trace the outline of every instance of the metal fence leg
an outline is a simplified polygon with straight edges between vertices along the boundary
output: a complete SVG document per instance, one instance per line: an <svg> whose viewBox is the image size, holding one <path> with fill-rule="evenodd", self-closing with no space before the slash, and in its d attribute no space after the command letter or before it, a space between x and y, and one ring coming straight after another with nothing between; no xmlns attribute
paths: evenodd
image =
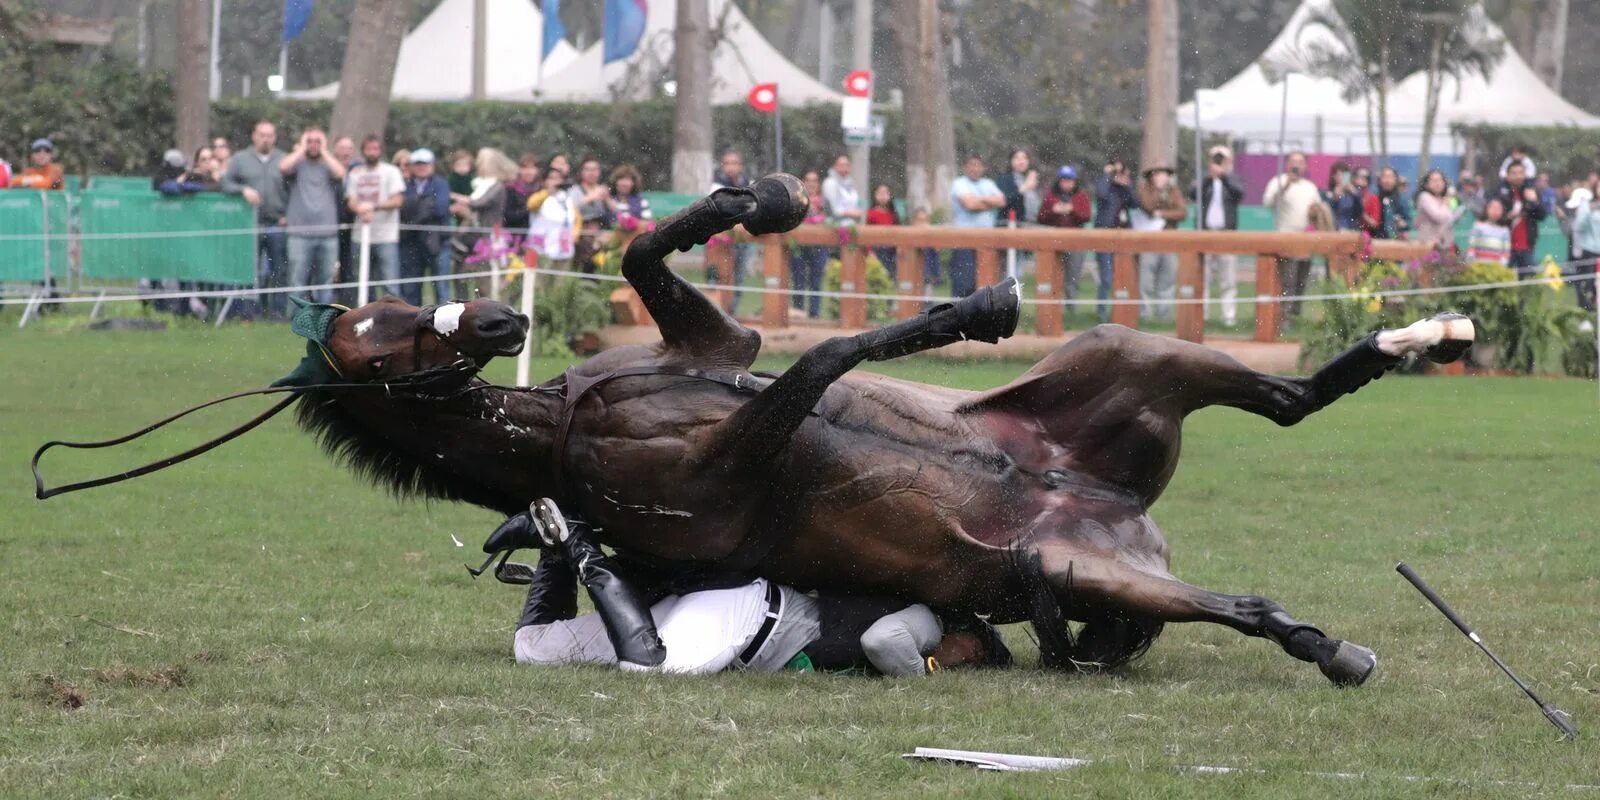
<svg viewBox="0 0 1600 800"><path fill-rule="evenodd" d="M37 291L29 297L29 302L25 305L18 327L20 329L24 328L39 306L43 293L42 291Z"/></svg>
<svg viewBox="0 0 1600 800"><path fill-rule="evenodd" d="M227 317L235 300L237 299L235 295L230 295L226 297L222 306L219 310L214 324L214 328L220 328Z"/></svg>
<svg viewBox="0 0 1600 800"><path fill-rule="evenodd" d="M91 310L90 319L93 320L97 319L107 293L106 290L102 290L99 294L95 303Z"/></svg>

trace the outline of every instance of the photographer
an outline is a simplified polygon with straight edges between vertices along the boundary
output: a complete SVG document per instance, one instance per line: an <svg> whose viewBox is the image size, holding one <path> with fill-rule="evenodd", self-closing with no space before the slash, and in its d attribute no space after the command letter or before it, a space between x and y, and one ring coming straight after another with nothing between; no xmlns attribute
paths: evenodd
<svg viewBox="0 0 1600 800"><path fill-rule="evenodd" d="M1239 205L1245 193L1231 173L1233 159L1231 150L1222 144L1211 148L1207 177L1199 182L1191 196L1199 206L1199 226L1205 230L1237 230ZM1216 281L1223 302L1221 308L1224 325L1231 328L1237 323L1237 288L1235 262L1233 255L1206 253L1204 259L1205 291L1209 294L1211 284Z"/></svg>
<svg viewBox="0 0 1600 800"><path fill-rule="evenodd" d="M1321 202L1321 194L1314 183L1306 177L1307 157L1303 152L1295 151L1288 154L1285 162L1286 170L1268 183L1264 193L1263 204L1273 209L1276 232L1306 232L1310 225L1311 208ZM1311 263L1309 258L1280 258L1277 266L1280 296L1295 297L1303 295L1308 281ZM1287 302L1282 319L1286 321L1300 313L1300 301Z"/></svg>
<svg viewBox="0 0 1600 800"><path fill-rule="evenodd" d="M1138 200L1132 187L1131 174L1122 161L1113 159L1103 167L1103 174L1096 180L1095 191L1096 208L1094 222L1097 229L1131 228L1130 211L1138 206ZM1113 281L1113 254L1109 252L1096 252L1099 283L1097 297L1103 303L1097 307L1101 322L1109 321L1109 306L1104 303L1109 297Z"/></svg>

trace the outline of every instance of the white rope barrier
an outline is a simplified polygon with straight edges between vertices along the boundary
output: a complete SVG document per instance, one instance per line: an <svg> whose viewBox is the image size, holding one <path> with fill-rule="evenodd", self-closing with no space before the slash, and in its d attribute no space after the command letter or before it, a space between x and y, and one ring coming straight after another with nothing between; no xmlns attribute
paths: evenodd
<svg viewBox="0 0 1600 800"><path fill-rule="evenodd" d="M293 293L306 293L337 289L360 288L360 280L292 287L243 288L220 290L180 290L165 292L146 292L117 295L23 298L0 298L0 305L98 303L162 300L193 297L204 298L221 298ZM1238 298L1235 303L1285 303L1300 301L1365 300L1460 293L1534 286L1549 279L1535 276L1524 280L1441 287L1295 295L1258 295L1252 299ZM951 297L931 295L880 294L819 290L799 290L751 285L745 286L690 282L698 289L747 293L826 298L924 302L947 302ZM369 286L397 286L406 284L464 280L505 275L502 271L493 269L446 275L368 281ZM1028 305L1098 306L1141 305L1158 301L1150 298L1124 299L1048 299L1024 298L1021 303ZM623 276L542 268L537 268L533 274L560 277L576 277L605 282L625 283ZM1213 305L1225 302L1222 298L1172 298L1161 302L1182 305ZM1561 275L1563 284L1596 281L1596 274Z"/></svg>

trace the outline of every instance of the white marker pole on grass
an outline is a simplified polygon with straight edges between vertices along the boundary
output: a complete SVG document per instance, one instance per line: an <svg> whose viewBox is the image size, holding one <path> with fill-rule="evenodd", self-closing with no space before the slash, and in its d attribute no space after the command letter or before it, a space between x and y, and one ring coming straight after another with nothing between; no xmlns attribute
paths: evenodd
<svg viewBox="0 0 1600 800"><path fill-rule="evenodd" d="M528 330L522 351L518 354L516 380L516 385L520 387L529 386L531 352L534 346L536 326L534 322L534 289L535 274L533 266L538 262L534 260L527 262L522 272L521 303L521 311L529 320Z"/></svg>
<svg viewBox="0 0 1600 800"><path fill-rule="evenodd" d="M369 300L370 260L370 223L363 223L360 229L360 254L358 260L358 288L357 303L358 307L366 305Z"/></svg>

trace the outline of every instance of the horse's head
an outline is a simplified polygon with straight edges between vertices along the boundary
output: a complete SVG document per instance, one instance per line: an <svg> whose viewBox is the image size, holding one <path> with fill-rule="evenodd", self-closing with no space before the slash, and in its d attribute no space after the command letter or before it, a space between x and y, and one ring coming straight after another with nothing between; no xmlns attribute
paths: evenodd
<svg viewBox="0 0 1600 800"><path fill-rule="evenodd" d="M330 329L328 346L343 373L349 380L370 381L398 377L455 364L466 358L479 368L496 356L512 356L522 352L530 320L506 304L493 300L483 299L419 308L390 295L380 300L337 316Z"/></svg>
<svg viewBox="0 0 1600 800"><path fill-rule="evenodd" d="M293 331L310 340L307 356L295 373L278 382L289 385L392 380L453 366L465 375L476 371L494 357L520 354L528 332L529 318L505 304L487 298L419 308L390 295L382 299L350 311L338 306L303 304L294 316Z"/></svg>

